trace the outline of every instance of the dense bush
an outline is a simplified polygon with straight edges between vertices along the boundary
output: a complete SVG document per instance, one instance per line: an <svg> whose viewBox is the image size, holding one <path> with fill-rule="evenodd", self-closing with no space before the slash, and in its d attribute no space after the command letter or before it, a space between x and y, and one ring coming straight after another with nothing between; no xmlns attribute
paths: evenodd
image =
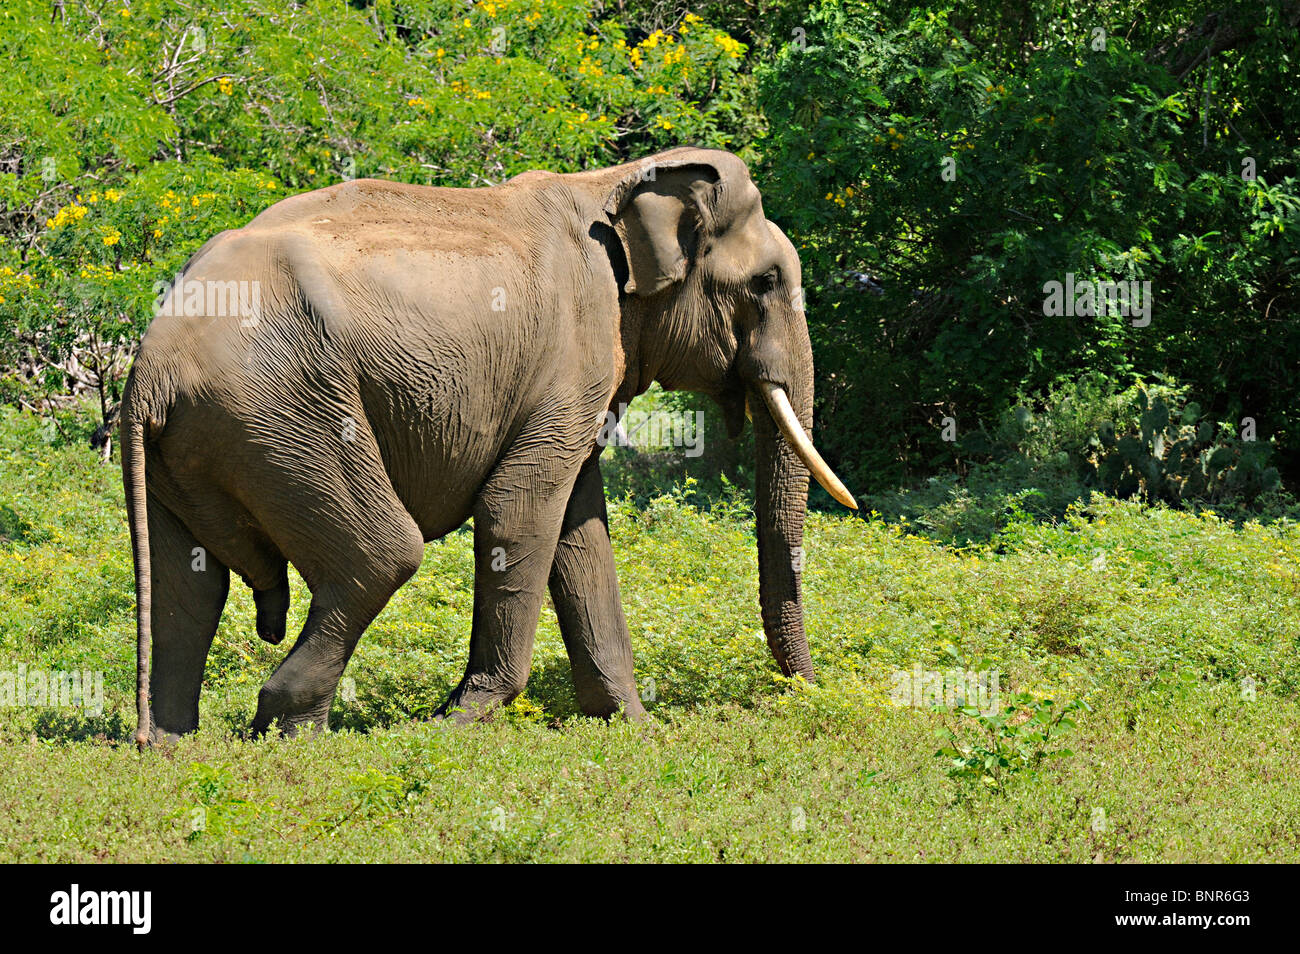
<svg viewBox="0 0 1300 954"><path fill-rule="evenodd" d="M1139 377L1169 374L1215 419L1255 418L1261 439L1276 438L1287 476L1300 474L1300 325L1295 322L1300 215L1296 126L1300 92L1293 61L1300 10L1295 3L1231 4L1214 19L1215 4L1082 4L940 4L918 11L903 3L828 2L810 12L805 44L791 43L760 74L760 102L770 130L760 145L769 211L795 233L804 258L827 449L863 488L876 489L961 464L961 444L944 437L987 426L1025 394L1040 394L1085 372L1100 372L1123 387ZM1048 282L1066 283L1076 279L1150 282L1151 315L1046 313Z"/></svg>
<svg viewBox="0 0 1300 954"><path fill-rule="evenodd" d="M1215 422L1185 396L1187 389L1164 380L1137 383L1123 390L1097 372L1063 384L1038 399L1022 395L989 426L962 435L957 452L964 463L961 471L932 477L914 488L882 492L866 497L869 507L890 517L906 519L917 531L951 544L988 543L1010 524L1028 518L1056 522L1066 517L1072 507L1098 494L1166 505L1184 505L1243 520L1262 511L1279 518L1300 516L1295 497L1281 487L1277 470L1271 463L1276 445L1256 437L1252 423Z"/></svg>

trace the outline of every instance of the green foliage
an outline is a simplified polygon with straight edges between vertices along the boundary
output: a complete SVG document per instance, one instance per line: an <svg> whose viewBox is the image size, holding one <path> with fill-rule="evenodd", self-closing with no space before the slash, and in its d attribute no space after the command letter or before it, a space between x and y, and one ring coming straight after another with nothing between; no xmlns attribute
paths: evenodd
<svg viewBox="0 0 1300 954"><path fill-rule="evenodd" d="M1086 463L1085 478L1093 478L1105 492L1119 497L1139 493L1147 500L1173 503L1208 502L1239 498L1249 505L1261 494L1278 489L1279 477L1277 469L1267 465L1271 447L1252 440L1242 440L1230 432L1222 438L1213 422L1205 418L1196 403L1178 404L1161 396L1149 397L1145 390L1137 390L1138 431L1117 436L1113 424L1104 423L1090 443L1096 450L1097 464Z"/></svg>
<svg viewBox="0 0 1300 954"><path fill-rule="evenodd" d="M0 52L14 67L0 97L5 133L0 148L0 362L3 399L51 406L88 388L99 398L102 423L111 422L132 348L149 320L159 290L214 233L242 225L273 202L298 192L365 175L442 186L484 186L533 167L567 171L612 164L685 142L745 150L753 108L743 75L746 46L692 14L641 36L593 0L499 0L467 6L459 0L390 0L365 6L334 0L233 0L197 5L170 0L144 0L98 8L65 4L53 18L44 0L16 0L0 10Z"/></svg>
<svg viewBox="0 0 1300 954"><path fill-rule="evenodd" d="M192 802L176 813L186 830L185 839L192 842L208 837L219 839L227 838L242 840L248 827L253 823L265 807L237 796L232 792L233 776L227 768L195 762L190 765L190 774L183 787L191 793Z"/></svg>
<svg viewBox="0 0 1300 954"><path fill-rule="evenodd" d="M944 744L934 755L946 762L946 772L951 779L1004 793L1013 776L1035 773L1046 760L1064 758L1074 755L1070 749L1053 748L1062 734L1076 726L1072 713L1089 710L1088 703L1075 699L1057 709L1053 699L1036 697L1029 693L1017 693L995 712L987 713L974 706L962 706L955 710L964 723L956 728L947 726L937 731Z"/></svg>
<svg viewBox="0 0 1300 954"><path fill-rule="evenodd" d="M1300 687L1300 528L1291 520L1235 522L1096 495L1052 522L1011 513L985 542L939 546L913 521L812 514L806 540L805 609L817 684L781 678L760 633L752 516L744 505L700 511L688 486L638 507L615 501L609 516L637 669L652 721L637 725L581 718L554 614L543 612L527 692L492 724L458 731L424 721L464 671L473 604L472 536L461 532L427 546L424 563L360 641L323 738L245 740L259 688L291 648L257 639L250 592L236 580L204 674L200 732L168 752L135 753L133 580L119 475L86 446L44 442L37 416L0 410L0 513L7 514L0 563L0 677L27 668L102 671L106 696L102 716L80 708L0 707L0 858L17 861L883 860L1256 861L1300 858L1300 770L1294 746L1270 743L1294 731ZM1017 708L996 728L969 716L894 705L888 690L897 672L951 666L951 645L1000 675ZM933 742L936 729L957 734L961 758L994 759L1001 797L984 781L954 789ZM1078 432L1115 404L1043 416L1042 431ZM1070 757L1056 757L1063 699L1093 707L1070 733ZM295 575L289 629L302 626L309 596ZM1098 834L1089 824L1093 807L1104 806L1109 828Z"/></svg>
<svg viewBox="0 0 1300 954"><path fill-rule="evenodd" d="M759 102L769 122L761 166L770 213L792 231L804 259L826 450L869 491L959 464L942 434L945 417L970 432L1009 409L1024 394L1039 394L1090 371L1120 383L1165 372L1190 386L1192 396L1213 420L1252 416L1285 450L1283 467L1294 473L1296 378L1285 370L1300 362L1300 333L1278 315L1295 311L1300 141L1282 129L1300 101L1292 62L1297 33L1270 3L1252 17L1253 39L1215 56L1212 83L1203 66L1183 71L1204 35L1183 29L1219 6L1179 3L1152 17L1132 3L1097 10L1092 4L948 5L919 10L904 4L826 1L810 12L806 48L791 43L759 75ZM1153 298L1149 325L1105 307L1090 315L1046 314L1046 285L1073 273L1081 280L1150 281ZM863 275L875 276L877 295L864 289ZM1097 47L1097 28L1106 28L1104 49ZM1243 178L1246 157L1258 175Z"/></svg>
<svg viewBox="0 0 1300 954"><path fill-rule="evenodd" d="M988 542L1010 526L1023 521L1058 520L1096 492L1197 509L1211 507L1242 520L1265 513L1271 518L1298 513L1294 497L1280 486L1277 469L1271 465L1276 442L1255 440L1252 422L1213 422L1187 396L1188 388L1163 378L1121 389L1096 372L1061 384L1038 399L1022 394L990 427L961 433L955 443L962 469L956 474L932 478L915 490L867 496L868 507L895 518L906 518L925 533L949 543Z"/></svg>
<svg viewBox="0 0 1300 954"><path fill-rule="evenodd" d="M690 392L665 392L656 384L632 401L624 430L641 432L629 433L629 446L610 443L602 455L602 472L608 497L626 498L641 507L680 488L690 488L696 506L744 506L740 498L752 495L754 450L752 429L747 427L737 439L729 438L721 411L713 400ZM674 428L686 425L689 439L674 445L663 439ZM646 436L658 438L658 443L637 443Z"/></svg>

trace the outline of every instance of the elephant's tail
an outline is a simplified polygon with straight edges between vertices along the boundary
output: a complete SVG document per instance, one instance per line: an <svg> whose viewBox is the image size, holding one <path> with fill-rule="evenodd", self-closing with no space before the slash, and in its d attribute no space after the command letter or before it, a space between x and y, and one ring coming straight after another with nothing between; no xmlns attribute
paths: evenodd
<svg viewBox="0 0 1300 954"><path fill-rule="evenodd" d="M145 423L133 410L128 401L124 400L121 442L126 504L132 542L137 602L137 705L138 725L135 742L142 748L149 743L151 736L149 673L152 637L151 630L151 564L147 512L145 456L144 451Z"/></svg>

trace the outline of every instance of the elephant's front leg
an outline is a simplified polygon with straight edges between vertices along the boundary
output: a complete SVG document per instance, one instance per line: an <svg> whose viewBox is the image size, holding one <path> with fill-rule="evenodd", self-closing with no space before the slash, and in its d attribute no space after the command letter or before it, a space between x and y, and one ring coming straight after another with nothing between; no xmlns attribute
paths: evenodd
<svg viewBox="0 0 1300 954"><path fill-rule="evenodd" d="M646 715L635 686L632 646L621 602L610 538L602 477L597 456L593 456L581 470L569 501L550 576L550 591L570 660L577 697L584 714L607 717L621 708L630 719Z"/></svg>
<svg viewBox="0 0 1300 954"><path fill-rule="evenodd" d="M508 704L524 690L530 671L534 639L565 508L579 464L568 461L566 477L564 460L539 462L535 444L528 454L509 456L501 462L480 493L474 508L475 594L468 664L463 678L434 716L450 716L460 724L487 717L494 708Z"/></svg>

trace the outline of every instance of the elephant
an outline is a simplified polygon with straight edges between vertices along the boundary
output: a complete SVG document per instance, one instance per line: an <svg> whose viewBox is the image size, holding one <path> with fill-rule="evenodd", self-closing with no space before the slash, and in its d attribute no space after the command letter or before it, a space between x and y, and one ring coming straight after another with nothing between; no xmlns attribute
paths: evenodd
<svg viewBox="0 0 1300 954"><path fill-rule="evenodd" d="M120 416L123 475L137 589L139 745L167 744L198 727L200 687L233 570L253 591L258 637L277 645L286 635L291 563L311 591L307 618L295 645L261 688L251 730L325 728L336 687L362 633L421 562L425 545L472 519L475 583L467 668L436 716L461 723L486 717L524 691L544 597L549 589L584 714L644 718L610 540L599 458L607 415L650 387L697 392L718 402L731 437L751 418L756 446L756 518L762 624L770 650L783 673L813 680L801 595L802 542L810 474L849 508L857 504L812 445L813 364L796 249L766 214L744 160L726 151L682 146L631 163L574 173L529 171L487 188L444 188L360 178L287 198L203 245L161 297L124 386Z"/></svg>

